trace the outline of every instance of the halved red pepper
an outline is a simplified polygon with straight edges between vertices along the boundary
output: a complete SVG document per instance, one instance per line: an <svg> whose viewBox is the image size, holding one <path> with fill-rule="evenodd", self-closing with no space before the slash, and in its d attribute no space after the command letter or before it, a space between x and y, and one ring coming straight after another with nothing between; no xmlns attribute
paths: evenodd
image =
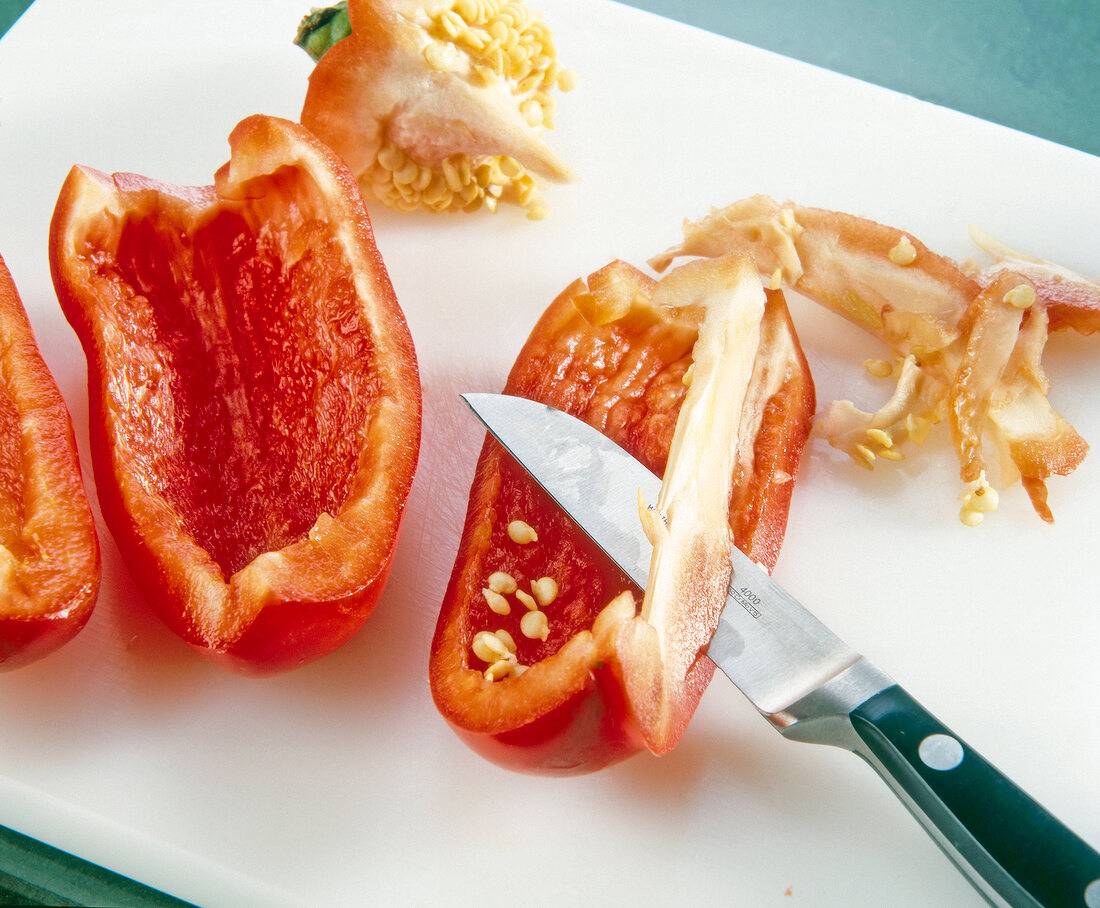
<svg viewBox="0 0 1100 908"><path fill-rule="evenodd" d="M96 600L100 577L100 553L95 528L83 482L70 416L58 387L43 360L9 270L0 257L0 671L19 667L50 653L77 634L88 621Z"/></svg>
<svg viewBox="0 0 1100 908"><path fill-rule="evenodd" d="M537 773L572 774L594 771L644 749L663 754L677 743L713 673L714 664L700 654L675 692L669 725L656 731L632 710L620 662L622 621L635 615L634 584L579 531L493 440L487 439L478 462L461 542L434 636L430 661L430 685L439 712L475 751L509 768ZM615 262L565 289L540 318L517 359L503 390L555 406L589 422L660 475L665 470L701 316L695 308L673 309L650 301L656 282L628 264ZM756 416L740 440L730 508L732 538L770 570L779 554L795 476L816 405L812 380L780 292L768 292L747 406ZM535 610L550 616L542 636L521 625ZM508 652L503 676L496 677L490 660ZM531 527L537 540L524 543L525 526Z"/></svg>
<svg viewBox="0 0 1100 908"><path fill-rule="evenodd" d="M268 673L294 668L335 649L362 625L381 596L418 457L421 410L420 386L412 341L378 250L354 179L342 161L303 127L285 120L255 115L241 122L230 136L231 158L208 187L179 187L142 177L74 167L61 190L51 227L50 258L59 299L87 354L92 452L103 514L140 589L171 628L205 656L246 673Z"/></svg>

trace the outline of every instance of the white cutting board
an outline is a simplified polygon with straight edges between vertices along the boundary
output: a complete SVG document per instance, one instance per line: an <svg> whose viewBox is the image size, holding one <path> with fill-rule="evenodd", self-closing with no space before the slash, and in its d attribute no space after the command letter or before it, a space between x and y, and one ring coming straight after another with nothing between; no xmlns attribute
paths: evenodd
<svg viewBox="0 0 1100 908"><path fill-rule="evenodd" d="M972 906L980 901L872 772L849 753L783 741L723 678L716 678L681 746L663 760L641 755L597 775L567 780L515 776L475 757L437 717L425 680L428 643L454 552L480 433L455 396L460 390L496 390L537 315L564 285L618 257L638 264L679 239L680 221L758 191L894 223L956 259L973 254L965 229L970 220L1016 247L1091 275L1100 272L1095 220L1100 207L1100 160L600 0L539 0L580 88L562 98L553 143L584 181L549 193L552 218L533 224L514 211L491 217L374 215L377 237L417 344L426 396L422 457L389 590L366 628L340 652L288 676L256 681L231 676L195 658L140 601L105 530L102 594L92 621L73 643L40 663L0 678L0 822L203 905L346 904L714 904L754 906ZM1068 479L1052 481L1053 528L1034 518L1019 488L1005 493L997 516L975 531L957 522L957 473L943 430L901 468L863 472L815 438L808 448L777 576L828 623L1093 844L1100 844L1100 610L1097 606L1100 452ZM297 118L311 62L290 42L305 4L295 0L72 3L38 0L0 43L0 243L46 355L73 412L89 485L84 359L54 299L46 258L47 226L57 192L71 163L137 172L180 183L208 183L227 153L226 135L254 111ZM878 347L835 318L799 301L793 306L823 401L848 395L869 406L884 392L859 367ZM1065 335L1047 347L1053 401L1086 438L1100 445L1100 340Z"/></svg>

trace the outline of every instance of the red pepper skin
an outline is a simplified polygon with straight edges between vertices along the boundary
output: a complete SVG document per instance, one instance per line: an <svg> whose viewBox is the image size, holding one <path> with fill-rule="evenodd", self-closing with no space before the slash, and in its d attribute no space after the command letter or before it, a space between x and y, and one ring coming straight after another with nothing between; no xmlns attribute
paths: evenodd
<svg viewBox="0 0 1100 908"><path fill-rule="evenodd" d="M0 546L0 670L14 669L38 660L67 642L85 626L93 610L100 581L100 552L94 523L82 479L70 415L59 390L40 353L24 309L7 266L0 257Z"/></svg>
<svg viewBox="0 0 1100 908"><path fill-rule="evenodd" d="M487 439L478 462L462 538L433 639L429 673L435 705L459 736L479 754L507 768L530 773L568 775L594 771L644 750L665 753L678 741L715 669L709 659L701 656L679 689L675 721L668 737L656 743L634 719L621 679L621 652L604 606L624 589L641 593L545 496L493 440ZM685 387L683 383L697 331L693 316L636 304L625 317L595 328L580 315L572 299L587 290L580 280L562 292L541 317L516 361L503 390L560 408L591 423L659 474L663 472ZM812 381L780 293L770 294L764 322L765 332L786 332L794 341L787 379L769 404L757 439L753 474L735 486L732 527L738 543L769 568L775 565L785 527L791 489L816 404ZM481 590L495 570L510 572L522 585L543 575L559 581L559 597L545 609L550 616L550 635L545 642L526 639L512 627L516 616L501 617L489 610ZM518 661L529 668L521 675L493 682L483 678L484 664L470 651L473 635L507 625L516 642ZM615 263L589 277L587 287L626 284L647 293L653 281L623 263ZM505 525L514 518L527 520L538 532L538 542L518 547L507 538Z"/></svg>
<svg viewBox="0 0 1100 908"><path fill-rule="evenodd" d="M51 228L51 266L59 300L87 355L92 459L104 518L141 591L165 622L201 655L232 670L259 676L289 670L321 657L346 642L371 614L386 583L418 455L421 419L420 385L414 349L353 178L337 156L297 123L257 115L241 122L230 136L231 158L208 187L180 187L137 176L73 168L60 193Z"/></svg>

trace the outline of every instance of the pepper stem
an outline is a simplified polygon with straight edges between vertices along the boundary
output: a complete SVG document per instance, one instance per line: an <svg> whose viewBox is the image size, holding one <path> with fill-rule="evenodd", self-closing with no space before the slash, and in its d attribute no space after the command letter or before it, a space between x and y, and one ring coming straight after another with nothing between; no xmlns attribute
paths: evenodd
<svg viewBox="0 0 1100 908"><path fill-rule="evenodd" d="M341 0L332 6L323 8L315 8L301 20L294 42L305 50L316 63L324 54L336 43L351 34L351 29L346 0Z"/></svg>

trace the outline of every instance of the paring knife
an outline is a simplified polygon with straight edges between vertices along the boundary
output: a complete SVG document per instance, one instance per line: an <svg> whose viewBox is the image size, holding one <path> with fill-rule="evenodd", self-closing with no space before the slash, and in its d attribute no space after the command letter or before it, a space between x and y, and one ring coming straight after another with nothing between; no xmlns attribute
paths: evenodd
<svg viewBox="0 0 1100 908"><path fill-rule="evenodd" d="M707 654L780 732L788 739L843 747L866 759L987 901L996 906L1047 906L1051 908L1100 908L1100 855L988 763L885 674L839 639L747 556L734 547L731 589ZM580 420L545 405L506 395L464 394L466 402L494 436L579 526L643 589L647 581L652 549L638 517L638 494L655 503L662 481L616 444Z"/></svg>

